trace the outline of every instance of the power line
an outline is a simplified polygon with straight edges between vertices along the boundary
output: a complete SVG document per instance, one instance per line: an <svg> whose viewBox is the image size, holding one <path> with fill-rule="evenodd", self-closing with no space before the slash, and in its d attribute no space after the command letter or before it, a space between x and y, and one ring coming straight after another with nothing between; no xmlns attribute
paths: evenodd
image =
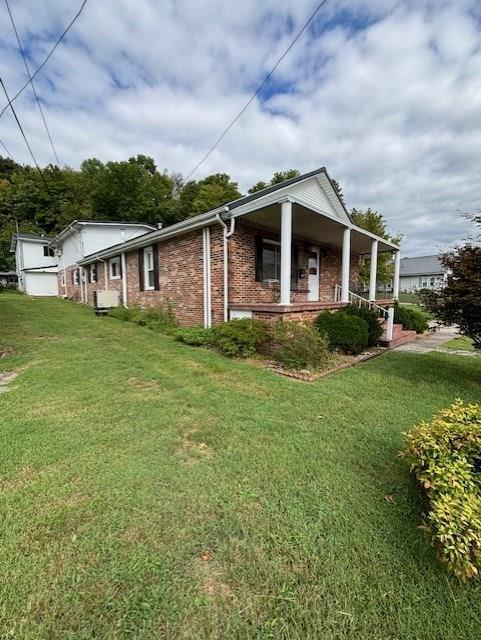
<svg viewBox="0 0 481 640"><path fill-rule="evenodd" d="M2 87L8 102L8 106L10 106L12 112L22 135L29 151L33 161L40 175L49 194L50 194L50 191L44 175L40 168L38 164L28 141L21 124L10 99L3 81L0 76L0 83Z"/></svg>
<svg viewBox="0 0 481 640"><path fill-rule="evenodd" d="M8 149L2 140L0 138L0 144L6 152L7 154L13 162L13 158Z"/></svg>
<svg viewBox="0 0 481 640"><path fill-rule="evenodd" d="M259 85L253 94L238 113L228 125L208 151L196 165L190 173L186 177L184 182L187 182L189 179L205 161L215 149L229 131L242 115L264 87L280 64L290 51L299 39L320 10L327 2L327 0L322 0L314 11L309 17L295 37L279 58L270 71Z"/></svg>
<svg viewBox="0 0 481 640"><path fill-rule="evenodd" d="M30 78L12 98L10 102L14 102L19 96L38 74L43 68L46 64L55 50L61 42L75 22L79 17L83 10L88 0L83 0L80 7L78 11L71 21L60 36L48 54L40 65ZM2 116L10 104L6 104L0 112L0 118Z"/></svg>
<svg viewBox="0 0 481 640"><path fill-rule="evenodd" d="M20 39L12 13L9 5L8 0L4 0L15 34L19 49L21 53L26 71L31 84L33 93L48 137L57 165L60 166L59 159L50 133L42 107L37 94L26 58Z"/></svg>

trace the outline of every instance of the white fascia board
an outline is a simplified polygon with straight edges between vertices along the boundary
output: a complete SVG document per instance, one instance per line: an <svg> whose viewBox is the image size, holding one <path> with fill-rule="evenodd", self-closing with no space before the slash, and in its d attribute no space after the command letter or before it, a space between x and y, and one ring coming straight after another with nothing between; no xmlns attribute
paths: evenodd
<svg viewBox="0 0 481 640"><path fill-rule="evenodd" d="M81 266L100 260L107 259L125 252L140 248L189 232L217 222L217 214L226 212L227 208L223 206L206 213L187 219L163 229L139 236L136 238L121 244L114 245L96 253L87 256L78 262Z"/></svg>

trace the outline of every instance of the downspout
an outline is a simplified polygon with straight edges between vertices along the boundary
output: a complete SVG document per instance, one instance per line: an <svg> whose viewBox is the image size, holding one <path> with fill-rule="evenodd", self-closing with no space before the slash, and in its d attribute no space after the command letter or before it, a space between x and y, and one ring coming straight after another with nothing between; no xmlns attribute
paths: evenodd
<svg viewBox="0 0 481 640"><path fill-rule="evenodd" d="M122 303L125 308L129 307L128 306L127 301L127 268L126 261L125 252L121 252L122 275Z"/></svg>
<svg viewBox="0 0 481 640"><path fill-rule="evenodd" d="M228 240L233 234L235 230L235 218L231 218L230 223L230 229L228 229L227 225L222 218L220 214L216 214L216 219L223 228L223 246L224 282L224 321L228 321L228 246ZM224 209L228 212L228 206Z"/></svg>

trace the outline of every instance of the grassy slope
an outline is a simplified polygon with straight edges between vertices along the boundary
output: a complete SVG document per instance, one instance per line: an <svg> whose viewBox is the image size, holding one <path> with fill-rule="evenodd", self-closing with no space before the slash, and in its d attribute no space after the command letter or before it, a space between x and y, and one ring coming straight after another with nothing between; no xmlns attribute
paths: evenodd
<svg viewBox="0 0 481 640"><path fill-rule="evenodd" d="M453 338L442 344L442 347L455 350L474 351L474 346L472 340L465 336L458 336Z"/></svg>
<svg viewBox="0 0 481 640"><path fill-rule="evenodd" d="M183 345L139 327L108 318L95 318L91 311L68 302L1 295L0 300L0 343L12 345L16 354L0 361L0 368L25 367L9 393L0 396L1 523L0 637L26 638L323 638L457 640L479 637L481 586L462 586L439 568L419 529L421 504L404 462L397 457L402 431L458 397L481 401L481 360L438 354L391 353L307 386L260 369Z"/></svg>

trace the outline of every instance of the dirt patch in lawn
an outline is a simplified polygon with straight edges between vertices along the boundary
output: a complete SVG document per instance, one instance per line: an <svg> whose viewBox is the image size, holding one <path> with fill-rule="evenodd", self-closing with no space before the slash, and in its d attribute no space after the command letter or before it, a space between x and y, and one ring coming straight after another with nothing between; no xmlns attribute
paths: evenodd
<svg viewBox="0 0 481 640"><path fill-rule="evenodd" d="M18 376L18 372L14 371L15 372L10 372L0 373L0 393L4 393L12 389L9 386L12 381Z"/></svg>

